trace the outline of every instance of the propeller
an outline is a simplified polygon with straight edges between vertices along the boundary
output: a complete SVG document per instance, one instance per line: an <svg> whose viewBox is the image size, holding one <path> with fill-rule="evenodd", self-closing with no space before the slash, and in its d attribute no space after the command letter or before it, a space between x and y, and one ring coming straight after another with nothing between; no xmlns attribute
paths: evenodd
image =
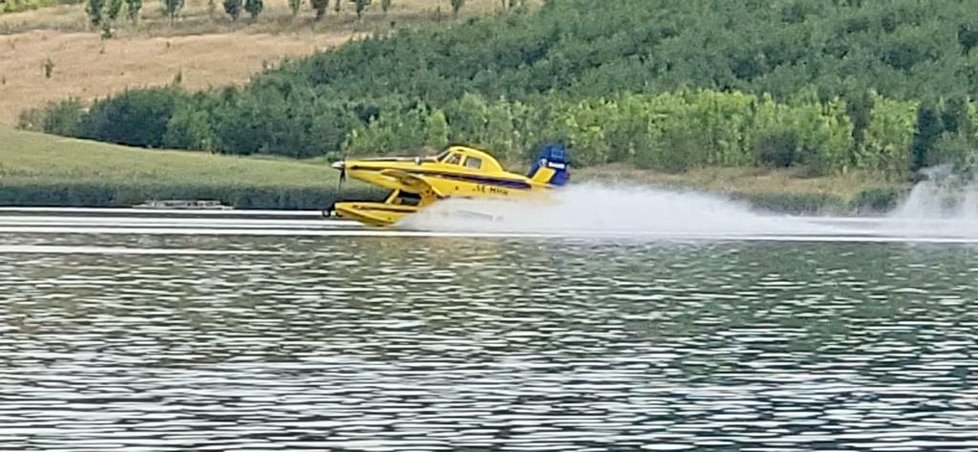
<svg viewBox="0 0 978 452"><path fill-rule="evenodd" d="M341 161L341 165L339 169L340 171L338 179L337 192L337 197L342 189L342 187L346 179L346 170L345 159Z"/></svg>
<svg viewBox="0 0 978 452"><path fill-rule="evenodd" d="M333 204L323 211L323 216L328 217L333 215L334 207L337 200L341 199L343 185L346 179L346 161L347 157L345 154L342 159L332 164L332 167L338 169L340 173L339 174L336 191L334 196L334 200Z"/></svg>

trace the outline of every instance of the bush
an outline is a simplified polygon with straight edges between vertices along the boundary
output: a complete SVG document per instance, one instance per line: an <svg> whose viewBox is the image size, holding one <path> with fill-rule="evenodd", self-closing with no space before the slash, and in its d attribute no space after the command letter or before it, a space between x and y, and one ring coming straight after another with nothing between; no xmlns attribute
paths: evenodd
<svg viewBox="0 0 978 452"><path fill-rule="evenodd" d="M77 98L74 98L49 105L44 111L43 130L46 133L70 137L77 135L79 125L84 115L83 105Z"/></svg>
<svg viewBox="0 0 978 452"><path fill-rule="evenodd" d="M176 110L188 99L187 94L176 88L168 87L126 91L117 96L96 102L82 119L78 126L78 136L112 143L151 148L159 148L163 146L167 126Z"/></svg>
<svg viewBox="0 0 978 452"><path fill-rule="evenodd" d="M783 213L800 214L833 213L840 213L848 210L848 204L840 196L824 193L759 193L755 194L741 194L734 197L749 201L754 208Z"/></svg>
<svg viewBox="0 0 978 452"><path fill-rule="evenodd" d="M798 146L798 132L794 130L779 130L763 134L758 140L755 145L755 150L758 160L762 164L777 167L789 167L797 162Z"/></svg>
<svg viewBox="0 0 978 452"><path fill-rule="evenodd" d="M896 207L902 192L899 188L875 188L862 191L856 195L851 204L853 210L864 213L880 213L890 211Z"/></svg>

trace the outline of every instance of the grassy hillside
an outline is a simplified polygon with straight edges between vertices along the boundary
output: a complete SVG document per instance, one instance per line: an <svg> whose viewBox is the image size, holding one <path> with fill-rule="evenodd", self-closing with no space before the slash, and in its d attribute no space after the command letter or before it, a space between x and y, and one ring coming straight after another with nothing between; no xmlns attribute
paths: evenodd
<svg viewBox="0 0 978 452"><path fill-rule="evenodd" d="M181 151L146 150L0 128L0 205L19 205L127 206L151 199L216 199L241 207L318 209L328 205L336 195L337 172L322 163L234 157ZM362 185L351 181L344 190L346 196L376 196Z"/></svg>
<svg viewBox="0 0 978 452"><path fill-rule="evenodd" d="M254 159L183 151L147 150L0 128L0 177L4 180L26 180L93 181L115 183L151 182L165 184L190 184L203 182L228 185L311 187L333 186L337 183L336 171L323 164L280 159Z"/></svg>
<svg viewBox="0 0 978 452"><path fill-rule="evenodd" d="M114 38L102 40L98 28L90 24L82 2L4 14L0 6L0 125L14 125L21 110L74 96L86 102L131 88L166 85L180 77L183 88L194 90L247 83L251 75L278 64L284 59L305 56L340 45L355 37L370 33L433 24L444 26L456 23L451 17L448 0L392 0L388 13L382 12L377 0L359 21L350 2L344 0L338 13L332 1L323 19L316 22L309 1L304 1L297 17L293 18L286 0L264 0L264 10L255 22L244 16L233 22L224 13L220 0L215 1L217 11L210 12L208 0L188 0L173 25L163 14L158 0L145 1L137 24L122 17L113 23ZM458 22L477 16L492 14L498 10L498 1L469 1L461 11ZM55 2L50 1L18 0L16 9L29 9ZM53 66L51 78L44 76L44 63L49 60Z"/></svg>
<svg viewBox="0 0 978 452"><path fill-rule="evenodd" d="M261 153L305 157L335 153L396 152L453 141L473 142L513 157L544 140L564 140L574 149L580 165L626 163L662 171L751 166L802 168L809 175L846 174L854 170L882 173L895 180L904 180L923 167L948 162L967 164L977 143L978 110L968 94L978 90L978 0L889 0L884 2L795 0L769 1L568 0L548 2L537 12L473 19L460 26L414 29L366 39L265 72L241 89L217 89L195 98L176 92L121 96L98 103L78 121L57 121L51 132L128 144L210 150L238 154ZM158 108L163 97L172 97L166 108Z"/></svg>

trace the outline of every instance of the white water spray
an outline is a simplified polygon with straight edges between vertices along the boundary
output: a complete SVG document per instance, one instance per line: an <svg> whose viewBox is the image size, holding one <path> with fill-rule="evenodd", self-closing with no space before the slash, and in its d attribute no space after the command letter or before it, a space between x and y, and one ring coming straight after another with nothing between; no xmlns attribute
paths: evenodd
<svg viewBox="0 0 978 452"><path fill-rule="evenodd" d="M962 220L978 220L978 180L952 173L950 167L942 166L925 170L927 179L917 184L902 205L897 208L889 217L897 219L908 219L931 220L939 219Z"/></svg>
<svg viewBox="0 0 978 452"><path fill-rule="evenodd" d="M907 197L888 217L891 233L897 233L907 236L949 236L978 238L978 180L953 173L949 167L943 166L924 170L927 179L915 185Z"/></svg>
<svg viewBox="0 0 978 452"><path fill-rule="evenodd" d="M436 204L405 220L400 226L411 229L452 232L491 232L551 234L581 236L649 236L668 238L701 237L731 237L747 235L786 234L817 234L826 232L826 226L783 215L766 215L752 212L746 204L716 196L693 192L665 190L646 187L584 183L569 186L554 193L553 199L495 200L475 200L453 199Z"/></svg>

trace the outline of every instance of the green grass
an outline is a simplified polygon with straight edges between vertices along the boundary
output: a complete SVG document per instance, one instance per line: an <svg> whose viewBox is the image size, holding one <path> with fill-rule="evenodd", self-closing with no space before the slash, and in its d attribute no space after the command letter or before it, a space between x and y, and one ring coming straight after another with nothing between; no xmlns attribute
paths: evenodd
<svg viewBox="0 0 978 452"><path fill-rule="evenodd" d="M140 149L16 130L0 129L0 180L17 179L31 179L105 182L142 183L149 181L157 183L196 184L205 182L222 185L313 187L334 187L337 181L337 172L326 165L325 161L318 164L280 159L234 157L198 152Z"/></svg>
<svg viewBox="0 0 978 452"><path fill-rule="evenodd" d="M68 5L82 3L84 0L7 0L3 1L0 1L0 14L7 13L24 11L43 8L58 5Z"/></svg>
<svg viewBox="0 0 978 452"><path fill-rule="evenodd" d="M217 155L195 152L139 149L15 130L0 128L0 205L124 206L137 204L150 199L216 199L240 208L318 209L326 206L336 198L337 172L322 162L258 159ZM377 193L365 185L350 181L345 187L342 197L376 197Z"/></svg>

